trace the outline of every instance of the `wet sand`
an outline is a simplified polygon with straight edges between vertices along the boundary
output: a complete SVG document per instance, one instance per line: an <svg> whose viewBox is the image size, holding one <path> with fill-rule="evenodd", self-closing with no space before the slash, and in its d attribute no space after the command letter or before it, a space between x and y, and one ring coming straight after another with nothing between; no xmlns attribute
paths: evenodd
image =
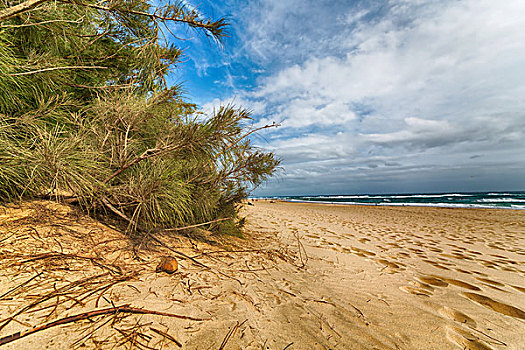
<svg viewBox="0 0 525 350"><path fill-rule="evenodd" d="M121 305L187 316L193 319L153 315L106 315L47 329L5 345L5 349L139 348L138 343L158 349L522 349L525 340L525 211L501 210L318 205L259 201L253 206L245 206L246 230L244 239L215 237L204 231L196 231L184 237L179 235L163 236L162 240L174 250L194 258L195 262L150 242L137 255L126 236L90 218L76 215L69 207L46 203L0 208L0 318L4 320L12 316L16 319L0 330L0 338L75 314ZM175 274L155 273L156 265L166 255L176 255L180 269Z"/></svg>

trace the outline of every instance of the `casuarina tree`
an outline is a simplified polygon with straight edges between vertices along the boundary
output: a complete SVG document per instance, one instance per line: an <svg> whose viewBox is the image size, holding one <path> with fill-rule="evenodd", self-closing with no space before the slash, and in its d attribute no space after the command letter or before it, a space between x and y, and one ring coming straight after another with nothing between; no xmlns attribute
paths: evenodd
<svg viewBox="0 0 525 350"><path fill-rule="evenodd" d="M219 43L227 34L227 22L224 18L213 20L202 16L197 9L187 7L183 2L128 0L97 1L91 0L0 0L0 199L7 201L22 198L51 198L77 203L86 210L110 213L126 221L130 231L150 231L216 221L216 228L234 229L238 206L250 191L274 173L279 161L273 154L258 149L249 141L253 132L271 125L253 129L249 111L230 105L219 107L210 115L205 115L193 104L184 98L181 86L169 86L165 80L181 61L184 52L174 44L188 29Z"/></svg>

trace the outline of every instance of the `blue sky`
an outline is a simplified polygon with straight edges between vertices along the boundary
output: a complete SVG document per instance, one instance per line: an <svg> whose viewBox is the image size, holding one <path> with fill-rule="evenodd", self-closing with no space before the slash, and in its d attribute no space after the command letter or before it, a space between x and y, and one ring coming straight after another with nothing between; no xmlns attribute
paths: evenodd
<svg viewBox="0 0 525 350"><path fill-rule="evenodd" d="M252 139L257 146L275 152L282 160L282 169L277 176L256 191L256 195L329 194L525 190L525 2L521 0L468 0L316 1L304 0L226 1L185 0L205 14L214 17L226 16L231 22L229 38L219 47L205 37L189 31L181 45L186 49L187 59L170 79L174 82L183 82L189 97L208 112L218 105L232 102L253 110L255 127L276 121L282 124L281 128L266 130Z"/></svg>

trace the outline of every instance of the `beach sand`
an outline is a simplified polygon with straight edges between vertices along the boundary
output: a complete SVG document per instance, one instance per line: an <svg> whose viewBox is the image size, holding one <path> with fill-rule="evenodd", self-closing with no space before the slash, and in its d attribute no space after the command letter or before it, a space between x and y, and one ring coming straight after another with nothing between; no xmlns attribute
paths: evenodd
<svg viewBox="0 0 525 350"><path fill-rule="evenodd" d="M245 206L246 230L244 239L215 237L204 231L185 237L162 237L162 241L180 253L194 257L194 262L159 245L145 243L137 256L128 238L92 219L77 215L71 208L47 203L30 203L23 206L0 208L0 318L18 315L0 330L0 338L74 314L122 305L192 317L198 320L157 315L108 315L49 328L5 345L7 349L47 348L54 349L84 348L139 347L138 343L155 348L194 349L524 349L525 338L525 211L501 210L327 205L256 201L254 206ZM174 274L155 273L158 262L165 254L177 257L180 269Z"/></svg>

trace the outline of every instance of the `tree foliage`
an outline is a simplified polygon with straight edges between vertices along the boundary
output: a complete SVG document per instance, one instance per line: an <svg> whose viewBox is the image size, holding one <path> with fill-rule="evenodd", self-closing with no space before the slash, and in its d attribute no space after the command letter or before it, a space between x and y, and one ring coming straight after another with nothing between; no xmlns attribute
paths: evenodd
<svg viewBox="0 0 525 350"><path fill-rule="evenodd" d="M193 30L218 41L226 35L227 22L223 19L213 20L201 16L197 10L188 8L181 2L150 2L139 0L115 0L105 1L83 0L28 0L24 1L0 0L0 199L9 200L24 197L49 197L75 199L87 210L106 210L125 218L132 230L165 228L235 216L238 203L247 196L247 190L257 186L273 173L279 162L274 155L254 148L248 137L255 131L249 128L250 113L230 105L221 107L209 117L200 113L196 106L184 99L180 86L168 86L165 79L181 60L182 50L172 44L182 29Z"/></svg>

